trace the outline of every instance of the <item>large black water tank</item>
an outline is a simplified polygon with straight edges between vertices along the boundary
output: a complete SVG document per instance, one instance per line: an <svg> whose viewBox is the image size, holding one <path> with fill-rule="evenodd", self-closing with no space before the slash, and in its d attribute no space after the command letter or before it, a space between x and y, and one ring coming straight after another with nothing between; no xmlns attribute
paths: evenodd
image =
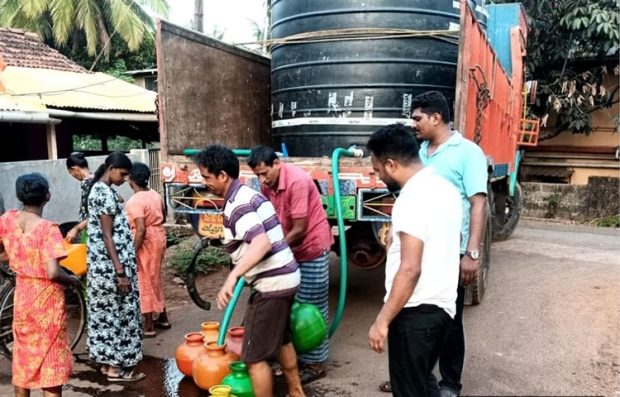
<svg viewBox="0 0 620 397"><path fill-rule="evenodd" d="M377 38L278 45L272 49L272 131L275 146L285 143L290 156L328 156L335 147L347 147L353 144L364 146L370 134L383 125L398 121L405 122L410 116L409 104L413 97L428 90L440 90L453 104L458 52L457 38L450 40L439 37ZM458 29L459 19L459 1L449 0L273 0L272 5L272 38L279 39L302 33L339 29L358 28L408 29L420 31Z"/></svg>

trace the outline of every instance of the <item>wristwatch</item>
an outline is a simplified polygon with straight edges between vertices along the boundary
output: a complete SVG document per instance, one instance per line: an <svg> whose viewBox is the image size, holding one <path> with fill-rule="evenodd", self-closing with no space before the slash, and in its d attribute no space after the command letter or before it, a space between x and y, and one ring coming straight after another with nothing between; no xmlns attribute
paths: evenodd
<svg viewBox="0 0 620 397"><path fill-rule="evenodd" d="M473 250L471 251L465 251L465 254L471 258L471 259L476 260L480 258L480 254L479 250Z"/></svg>

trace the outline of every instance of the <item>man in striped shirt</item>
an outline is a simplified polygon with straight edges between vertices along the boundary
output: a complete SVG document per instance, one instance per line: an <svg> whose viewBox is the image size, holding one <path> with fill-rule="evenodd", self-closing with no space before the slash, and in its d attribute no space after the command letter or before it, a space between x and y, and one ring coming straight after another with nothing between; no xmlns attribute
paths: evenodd
<svg viewBox="0 0 620 397"><path fill-rule="evenodd" d="M261 183L261 192L273 203L285 234L285 239L291 248L296 259L300 265L301 282L297 298L300 302L315 304L320 311L328 322L329 284L329 253L334 239L323 207L319 190L308 173L298 166L282 161L272 148L261 145L253 148L247 162ZM321 378L326 375L324 365L328 358L329 350L328 344L329 339L325 338L321 345L307 353L299 355L302 384Z"/></svg>
<svg viewBox="0 0 620 397"><path fill-rule="evenodd" d="M274 394L271 368L267 361L278 358L286 377L290 397L305 397L300 381L296 354L291 341L289 320L292 303L300 283L299 266L285 240L283 231L272 204L260 193L239 182L239 161L231 150L221 145L210 145L201 151L197 157L197 163L206 185L212 193L225 198L224 211L224 246L231 256L234 266L217 296L218 307L222 309L229 303L239 277L243 277L252 288L245 316L245 329L242 358L248 365L256 397L270 397Z"/></svg>

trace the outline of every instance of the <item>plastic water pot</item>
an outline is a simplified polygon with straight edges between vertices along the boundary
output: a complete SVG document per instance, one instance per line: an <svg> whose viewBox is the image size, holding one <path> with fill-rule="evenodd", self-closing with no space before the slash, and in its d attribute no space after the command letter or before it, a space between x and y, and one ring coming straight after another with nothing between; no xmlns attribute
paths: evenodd
<svg viewBox="0 0 620 397"><path fill-rule="evenodd" d="M316 306L311 304L294 301L290 314L292 339L296 351L301 354L306 353L318 347L325 339L328 331L325 319Z"/></svg>

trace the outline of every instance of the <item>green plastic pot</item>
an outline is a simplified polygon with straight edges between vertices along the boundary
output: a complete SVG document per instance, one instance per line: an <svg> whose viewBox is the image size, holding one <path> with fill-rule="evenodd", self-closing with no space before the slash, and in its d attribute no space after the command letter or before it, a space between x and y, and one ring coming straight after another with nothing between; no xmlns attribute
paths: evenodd
<svg viewBox="0 0 620 397"><path fill-rule="evenodd" d="M237 397L254 397L253 387L245 362L237 361L230 364L229 365L231 373L222 380L221 384L229 386L233 389L231 392Z"/></svg>
<svg viewBox="0 0 620 397"><path fill-rule="evenodd" d="M292 306L290 316L292 339L296 352L301 354L309 352L320 346L325 339L328 331L326 321L316 305L298 302L296 299Z"/></svg>

